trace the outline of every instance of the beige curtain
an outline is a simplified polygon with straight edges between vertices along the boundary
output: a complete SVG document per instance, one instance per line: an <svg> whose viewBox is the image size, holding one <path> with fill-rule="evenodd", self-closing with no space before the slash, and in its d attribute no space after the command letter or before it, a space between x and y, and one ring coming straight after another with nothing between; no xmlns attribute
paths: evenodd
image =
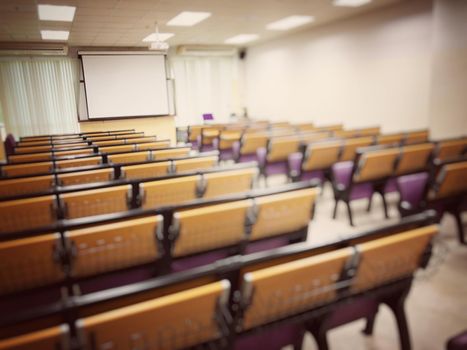
<svg viewBox="0 0 467 350"><path fill-rule="evenodd" d="M78 131L77 102L79 78L78 60L69 58L51 58L33 57L25 58L0 58L0 101L2 106L4 119L8 132L12 133L17 137L22 136L61 133L70 133Z"/></svg>

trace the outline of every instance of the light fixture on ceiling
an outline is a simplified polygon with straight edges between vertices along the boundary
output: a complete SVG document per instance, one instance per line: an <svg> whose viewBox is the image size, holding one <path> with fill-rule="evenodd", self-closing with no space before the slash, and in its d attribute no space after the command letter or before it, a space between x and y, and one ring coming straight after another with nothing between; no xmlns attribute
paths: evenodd
<svg viewBox="0 0 467 350"><path fill-rule="evenodd" d="M47 5L43 5L39 4L38 7L38 14L40 20L51 21L55 21L72 22L74 18L76 7L72 6L65 6Z"/></svg>
<svg viewBox="0 0 467 350"><path fill-rule="evenodd" d="M270 23L266 26L266 29L270 30L283 31L289 30L306 24L314 21L314 17L313 16L309 16L293 15L274 22Z"/></svg>
<svg viewBox="0 0 467 350"><path fill-rule="evenodd" d="M334 0L333 3L334 6L351 7L357 7L365 5L371 2L373 0Z"/></svg>
<svg viewBox="0 0 467 350"><path fill-rule="evenodd" d="M225 42L227 44L243 44L257 40L260 37L256 34L240 34L233 37L226 39Z"/></svg>
<svg viewBox="0 0 467 350"><path fill-rule="evenodd" d="M185 11L180 13L176 16L167 22L168 27L169 26L192 26L197 24L201 22L211 16L211 13L207 12L195 12Z"/></svg>
<svg viewBox="0 0 467 350"><path fill-rule="evenodd" d="M67 41L69 37L69 31L55 30L41 30L41 36L43 40L54 40Z"/></svg>
<svg viewBox="0 0 467 350"><path fill-rule="evenodd" d="M158 23L156 21L155 26L155 32L149 35L143 39L143 42L150 42L149 47L150 50L165 52L169 49L169 44L164 41L168 39L174 35L173 33L159 33Z"/></svg>

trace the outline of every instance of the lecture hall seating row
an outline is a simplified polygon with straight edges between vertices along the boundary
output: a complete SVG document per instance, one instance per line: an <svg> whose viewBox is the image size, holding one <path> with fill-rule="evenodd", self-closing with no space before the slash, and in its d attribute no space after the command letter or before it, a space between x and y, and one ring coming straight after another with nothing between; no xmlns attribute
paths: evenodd
<svg viewBox="0 0 467 350"><path fill-rule="evenodd" d="M136 180L122 180L100 184L100 183L80 185L53 191L51 194L45 195L40 194L34 195L19 196L18 199L0 200L0 230L1 234L31 229L52 224L61 219L71 219L126 211L130 209L141 208L145 209L176 204L200 198L211 198L228 194L250 191L257 175L256 163L221 168L153 178Z"/></svg>
<svg viewBox="0 0 467 350"><path fill-rule="evenodd" d="M433 223L433 214L425 213L405 218L401 222L319 246L293 245L270 251L228 258L213 265L200 267L105 291L70 297L67 301L19 311L12 317L3 313L0 317L0 349L103 349L116 348L124 350L139 348L175 349L200 348L231 349L279 349L288 344L301 349L304 333L312 333L320 350L328 349L327 332L335 327L363 318L367 320L365 335L371 335L379 307L385 303L393 313L398 326L401 349L410 350L411 344L408 324L404 308L404 302L411 288L416 270L427 266L431 253L432 242L439 229Z"/></svg>

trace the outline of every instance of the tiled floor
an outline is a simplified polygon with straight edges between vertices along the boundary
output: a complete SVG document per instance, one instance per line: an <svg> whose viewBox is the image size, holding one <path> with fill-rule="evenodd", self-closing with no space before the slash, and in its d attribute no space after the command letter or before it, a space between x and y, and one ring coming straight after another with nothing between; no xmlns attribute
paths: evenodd
<svg viewBox="0 0 467 350"><path fill-rule="evenodd" d="M456 234L454 220L446 215L441 225L441 233L438 238L435 247L435 253L429 269L419 273L407 301L406 308L408 316L412 342L412 349L417 350L439 350L444 349L446 340L453 335L467 328L467 247L459 245ZM375 227L382 223L396 222L399 218L396 207L397 201L397 196L389 196L390 210L391 219L384 219L380 198L375 196L372 210L368 214L366 210L367 202L363 200L352 203L356 227L352 228L349 224L344 204L339 208L337 220L332 220L331 216L334 202L332 196L332 191L330 187L326 187L319 198L314 219L310 227L308 244L317 244ZM399 348L397 328L393 316L387 307L383 306L377 317L373 336L365 338L360 331L365 327L363 319L331 331L329 335L330 349L335 350L364 349L369 350L391 350ZM317 349L313 339L307 335L304 349L309 350ZM274 179L273 184L283 182L279 179Z"/></svg>

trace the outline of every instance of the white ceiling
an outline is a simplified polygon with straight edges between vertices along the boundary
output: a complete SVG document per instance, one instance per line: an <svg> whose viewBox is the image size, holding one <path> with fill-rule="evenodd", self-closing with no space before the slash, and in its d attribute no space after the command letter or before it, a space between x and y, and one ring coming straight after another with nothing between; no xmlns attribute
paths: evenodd
<svg viewBox="0 0 467 350"><path fill-rule="evenodd" d="M315 17L315 22L296 29L296 31L348 17L390 4L409 0L373 0L371 4L356 8L345 8L332 6L332 0L0 0L0 41L29 42L41 42L40 29L70 30L69 45L76 46L147 46L141 40L154 30L154 21L159 21L160 32L171 32L176 34L167 41L171 46L183 44L223 44L224 40L235 35L246 33L259 34L260 38L256 43L287 34L294 31L282 32L270 31L265 29L266 24L291 15L311 15ZM37 4L73 5L77 8L73 23L38 21ZM212 12L212 16L193 27L166 27L166 23L181 11L203 11Z"/></svg>

